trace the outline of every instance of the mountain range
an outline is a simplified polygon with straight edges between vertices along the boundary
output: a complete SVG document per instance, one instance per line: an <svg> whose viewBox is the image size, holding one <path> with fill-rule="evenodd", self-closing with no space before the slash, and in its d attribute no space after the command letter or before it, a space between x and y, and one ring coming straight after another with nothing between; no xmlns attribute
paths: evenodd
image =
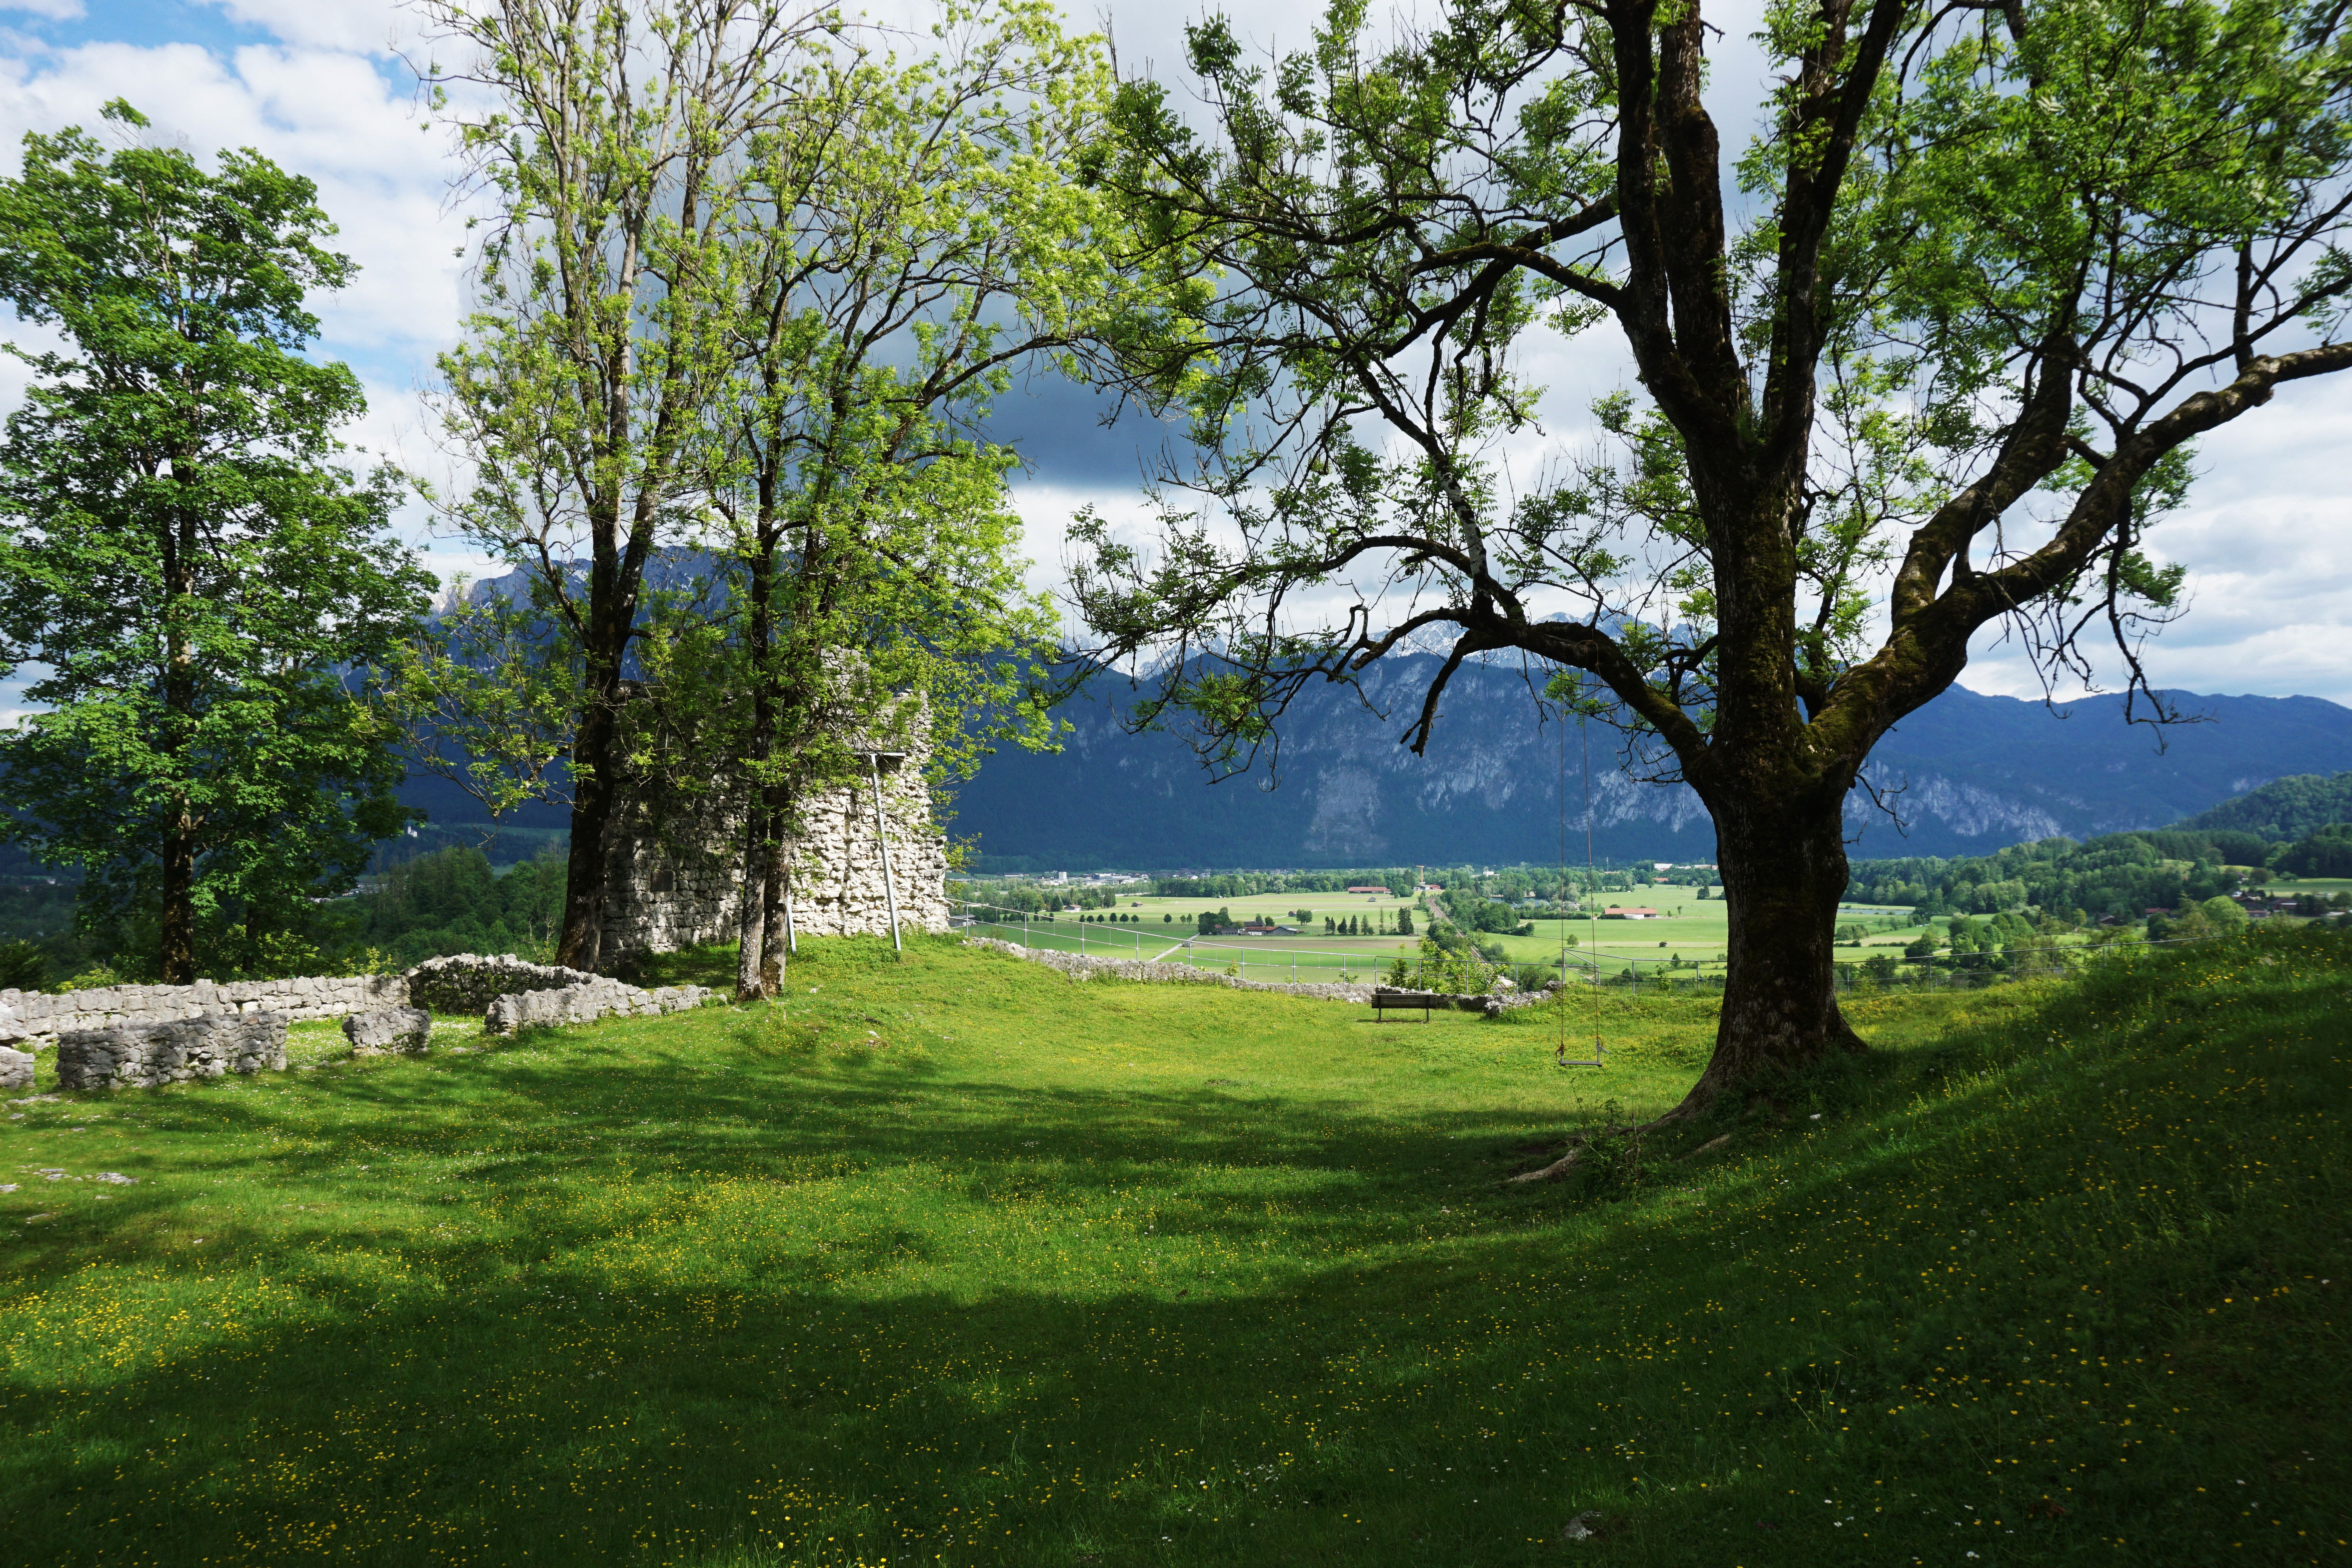
<svg viewBox="0 0 2352 1568"><path fill-rule="evenodd" d="M1281 741L1247 773L1215 781L1179 736L1127 732L1125 681L1103 679L1059 712L1074 728L1057 754L1002 751L950 795L950 833L973 844L977 869L1014 871L1539 863L1583 858L1588 787L1593 854L1602 859L1714 860L1713 824L1687 786L1645 783L1621 761L1617 731L1595 722L1588 733L1539 723L1529 679L1507 665L1465 665L1452 680L1425 757L1397 743L1439 661L1432 655L1384 658L1364 676L1360 693L1334 685L1307 688L1280 721ZM2055 705L1951 688L1883 739L1865 772L1890 812L1857 790L1847 812L1854 858L1981 855L2016 842L2168 826L2278 779L2352 769L2352 710L2319 698L2164 694L2197 721L2158 728L2125 722L2120 696L2095 696ZM479 807L447 783L416 775L401 791L431 822L391 855L489 837ZM545 851L568 827L568 812L541 805L510 815L489 848L498 861ZM472 584L470 597L519 596L526 580L520 573ZM686 554L662 564L665 583L698 580L709 563Z"/></svg>
<svg viewBox="0 0 2352 1568"><path fill-rule="evenodd" d="M1437 660L1419 655L1385 660L1365 677L1362 698L1339 687L1309 689L1282 720L1280 750L1250 773L1214 782L1179 737L1128 733L1122 723L1126 683L1104 684L1060 711L1075 727L1058 755L1001 752L953 794L951 833L974 842L982 871L1551 862L1583 859L1588 742L1593 853L1602 859L1715 860L1713 825L1687 786L1643 783L1620 764L1617 732L1596 723L1586 733L1539 724L1528 682L1516 668L1465 667L1451 683L1426 756L1415 757L1398 743ZM1848 811L1853 857L1980 855L2011 843L2165 826L2283 776L2352 769L2352 710L2321 699L2165 694L2196 721L2158 729L2125 721L2119 695L2051 705L1955 688L1905 721L1879 744L1867 771L1895 818L1857 791Z"/></svg>

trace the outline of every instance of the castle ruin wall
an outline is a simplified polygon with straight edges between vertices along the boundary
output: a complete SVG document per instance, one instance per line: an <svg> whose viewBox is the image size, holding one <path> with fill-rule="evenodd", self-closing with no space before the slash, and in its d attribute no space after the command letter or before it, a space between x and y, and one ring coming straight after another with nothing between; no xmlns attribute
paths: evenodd
<svg viewBox="0 0 2352 1568"><path fill-rule="evenodd" d="M656 807L635 802L625 810L612 840L602 952L608 959L736 941L740 899L745 810L740 798L656 819ZM886 935L891 931L881 846L877 835L873 784L863 780L819 797L804 809L804 833L795 847L792 916L797 936ZM881 795L900 930L945 932L949 928L947 839L935 825L919 756L909 754L881 776Z"/></svg>

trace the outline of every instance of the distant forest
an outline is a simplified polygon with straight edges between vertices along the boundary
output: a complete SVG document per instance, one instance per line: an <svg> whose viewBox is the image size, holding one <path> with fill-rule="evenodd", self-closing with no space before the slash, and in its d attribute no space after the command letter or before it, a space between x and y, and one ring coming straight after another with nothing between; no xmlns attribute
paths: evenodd
<svg viewBox="0 0 2352 1568"><path fill-rule="evenodd" d="M463 952L509 952L543 961L551 957L566 883L565 862L551 845L536 858L496 868L478 847L454 846L416 856L372 879L354 895L313 905L307 927L259 955L244 974L341 973L397 971L433 956ZM151 949L142 931L113 921L77 922L77 881L21 880L0 888L0 989L76 989L152 978L141 959Z"/></svg>
<svg viewBox="0 0 2352 1568"><path fill-rule="evenodd" d="M1915 906L1922 914L1986 914L2032 906L2080 918L2137 917L2149 909L2174 909L2242 889L2299 877L2352 878L2352 827L2340 823L2323 826L2291 844L2273 844L2253 834L2233 830L2163 829L2108 835L2082 844L2062 837L2011 847L1990 856L1953 859L1921 858L1859 861L1852 867L1850 894L1859 900Z"/></svg>
<svg viewBox="0 0 2352 1568"><path fill-rule="evenodd" d="M2300 774L2279 779L2175 824L2181 830L2249 834L2270 844L2294 843L2352 821L2352 770L2329 775ZM2344 876L2350 872L2299 873Z"/></svg>

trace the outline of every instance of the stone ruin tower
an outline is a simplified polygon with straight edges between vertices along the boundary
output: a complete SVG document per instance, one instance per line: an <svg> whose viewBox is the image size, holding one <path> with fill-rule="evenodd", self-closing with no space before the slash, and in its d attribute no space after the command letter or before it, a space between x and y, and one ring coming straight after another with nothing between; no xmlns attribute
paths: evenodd
<svg viewBox="0 0 2352 1568"><path fill-rule="evenodd" d="M612 833L601 952L604 961L737 939L745 804L739 795L685 808L631 791ZM798 935L888 935L890 925L872 784L862 781L810 801L792 887L792 921ZM881 762L881 806L900 930L940 931L949 929L946 837L936 824L923 767L929 756L922 725L916 724L901 756Z"/></svg>

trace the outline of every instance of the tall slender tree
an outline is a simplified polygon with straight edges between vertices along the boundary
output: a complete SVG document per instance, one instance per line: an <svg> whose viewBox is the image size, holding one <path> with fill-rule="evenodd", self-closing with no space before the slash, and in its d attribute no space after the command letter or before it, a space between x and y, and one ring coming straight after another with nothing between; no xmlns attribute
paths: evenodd
<svg viewBox="0 0 2352 1568"><path fill-rule="evenodd" d="M1144 720L1192 713L1224 755L1273 736L1292 693L1424 644L1446 654L1402 737L1417 752L1439 733L1446 681L1466 658L1507 656L1562 675L1554 696L1624 717L1713 814L1729 918L1727 985L1716 1050L1689 1108L1859 1045L1834 995L1831 938L1846 873L1843 814L1875 742L1958 676L1979 631L2006 618L2054 669L2083 668L2085 634L2112 630L2139 692L2138 633L2174 612L2180 575L2147 553L2149 530L2183 492L2190 442L2263 406L2285 384L2345 370L2352 52L2336 0L2030 0L1927 6L1912 0L1773 0L1765 16L1771 79L1759 136L1728 154L1703 98L1710 26L1702 0L1449 0L1427 34L1376 44L1361 0L1339 0L1309 49L1259 63L1217 17L1188 35L1207 110L1197 132L1157 82L1121 87L1122 153L1104 165L1171 280L1215 288L1196 338L1135 346L1139 384L1190 391L1204 462L1169 478L1204 495L1209 516L1173 511L1155 550L1086 521L1077 594L1107 661L1170 654ZM1513 468L1503 447L1533 435L1538 393L1514 356L1539 329L1615 334L1631 387L1598 409L1622 458Z"/></svg>
<svg viewBox="0 0 2352 1568"><path fill-rule="evenodd" d="M131 959L175 984L195 979L200 957L243 967L261 963L272 931L300 923L311 897L349 888L373 844L408 817L390 796L399 776L392 727L349 672L383 660L424 605L431 580L384 531L401 481L388 468L355 477L335 433L364 410L349 367L307 357L318 326L304 296L350 280L352 262L322 247L334 232L310 184L248 150L223 154L214 174L184 150L131 144L110 153L77 129L26 138L22 175L0 182L0 299L66 338L62 350L15 353L36 374L0 445L0 666L46 666L26 694L46 710L0 735L0 831L88 874L85 914L152 913L156 951ZM120 100L104 112L128 134L149 122Z"/></svg>
<svg viewBox="0 0 2352 1568"><path fill-rule="evenodd" d="M730 252L739 368L720 412L731 457L710 497L721 555L733 568L749 697L743 764L754 797L746 829L738 991L773 992L783 950L781 905L806 800L866 773L853 746L894 750L890 731L920 724L937 778L964 774L995 742L1044 744L1049 730L1036 699L1055 619L1021 584L1020 531L1004 488L1016 454L988 437L988 411L1018 369L1055 360L1067 371L1131 301L1115 268L1114 212L1102 194L1080 188L1077 163L1101 135L1111 81L1097 39L1065 37L1049 5L951 6L909 60L877 54L856 36L805 50L790 123L764 142Z"/></svg>
<svg viewBox="0 0 2352 1568"><path fill-rule="evenodd" d="M525 594L474 600L420 647L406 685L426 763L474 788L494 807L553 791L571 802L567 903L558 961L585 970L599 961L609 830L620 805L633 653L662 615L647 574L667 543L681 542L707 489L714 449L706 414L731 370L720 239L738 216L755 148L786 101L794 42L839 25L824 8L789 12L764 0L425 0L425 10L472 61L435 78L468 91L437 99L459 134L471 174L496 203L478 253L478 300L461 345L443 358L442 425L471 479L446 509L455 529L523 574Z"/></svg>

